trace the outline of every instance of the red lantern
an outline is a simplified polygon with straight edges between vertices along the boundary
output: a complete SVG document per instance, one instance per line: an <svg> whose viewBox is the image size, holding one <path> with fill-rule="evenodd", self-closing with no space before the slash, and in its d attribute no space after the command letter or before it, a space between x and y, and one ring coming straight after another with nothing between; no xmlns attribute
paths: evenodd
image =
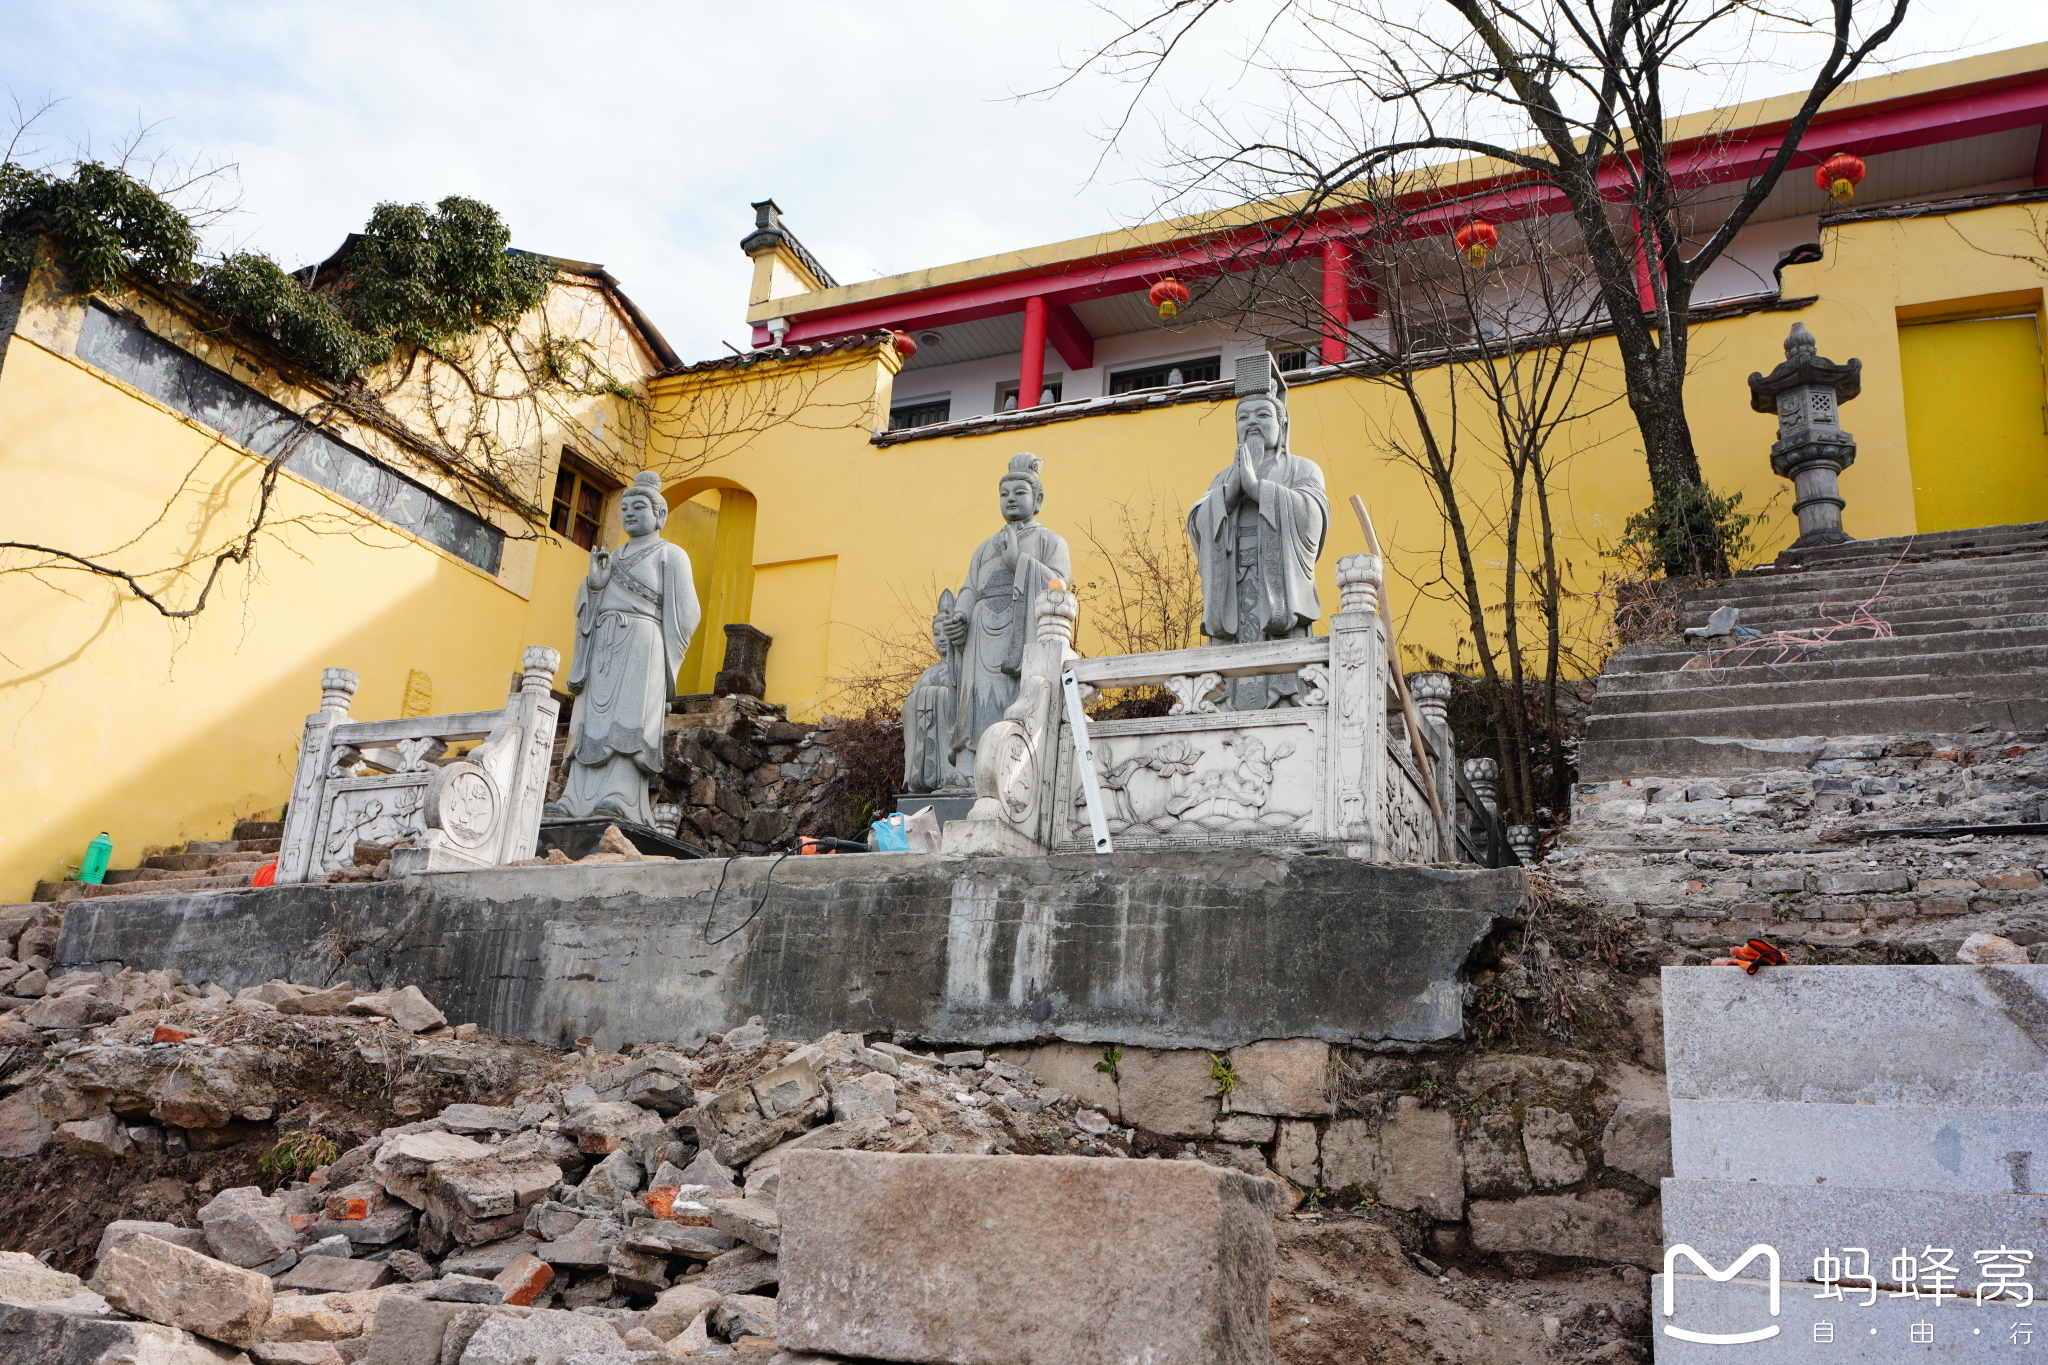
<svg viewBox="0 0 2048 1365"><path fill-rule="evenodd" d="M1815 182L1817 186L1828 191L1837 202L1846 203L1852 199L1855 187L1865 178L1867 164L1860 158L1848 152L1837 152L1829 157L1816 171Z"/></svg>
<svg viewBox="0 0 2048 1365"><path fill-rule="evenodd" d="M1148 292L1148 300L1157 307L1161 320L1169 320L1175 317L1180 307L1188 303L1191 297L1188 288L1175 279L1170 277L1159 280Z"/></svg>
<svg viewBox="0 0 2048 1365"><path fill-rule="evenodd" d="M898 353L907 359L915 355L918 349L918 344L910 335L902 331L892 332L894 346Z"/></svg>
<svg viewBox="0 0 2048 1365"><path fill-rule="evenodd" d="M1499 243L1499 233L1497 227L1482 219L1474 219L1460 228L1453 239L1459 250L1475 268L1484 267L1490 251Z"/></svg>

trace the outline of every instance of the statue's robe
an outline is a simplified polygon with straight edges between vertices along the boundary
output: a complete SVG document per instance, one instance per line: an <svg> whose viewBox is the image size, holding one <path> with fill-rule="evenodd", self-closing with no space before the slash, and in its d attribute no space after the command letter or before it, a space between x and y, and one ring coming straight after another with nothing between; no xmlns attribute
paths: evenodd
<svg viewBox="0 0 2048 1365"><path fill-rule="evenodd" d="M1018 693L1023 650L1033 628L1033 603L1053 578L1071 579L1070 555L1065 539L1032 521L1006 526L979 545L971 559L966 582L957 595L955 611L969 621L966 639L956 647L947 642L948 656L921 675L904 707L906 779L911 790L970 791L975 747L982 732L1001 718ZM1005 557L1014 549L1014 567Z"/></svg>
<svg viewBox="0 0 2048 1365"><path fill-rule="evenodd" d="M1187 526L1198 563L1204 598L1202 630L1212 644L1250 643L1266 639L1307 638L1320 613L1314 570L1327 536L1330 509L1320 468L1311 461L1282 453L1261 474L1257 499L1226 493L1227 470L1220 472L1189 514ZM1228 710L1254 710L1294 704L1303 686L1292 673L1230 680Z"/></svg>
<svg viewBox="0 0 2048 1365"><path fill-rule="evenodd" d="M586 578L575 599L576 643L567 689L576 698L571 715L568 783L548 814L580 818L602 814L649 826L653 825L649 783L661 771L664 718L674 696L676 678L700 618L689 558L684 549L655 535L633 539L611 556L610 582L594 595Z"/></svg>

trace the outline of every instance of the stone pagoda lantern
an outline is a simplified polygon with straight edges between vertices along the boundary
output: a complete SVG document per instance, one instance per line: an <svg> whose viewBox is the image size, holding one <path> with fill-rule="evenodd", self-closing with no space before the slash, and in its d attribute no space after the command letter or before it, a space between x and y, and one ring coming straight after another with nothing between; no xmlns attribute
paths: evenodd
<svg viewBox="0 0 2048 1365"><path fill-rule="evenodd" d="M1772 471L1794 482L1800 536L1790 548L1801 549L1845 543L1853 539L1842 530L1842 501L1837 475L1855 460L1856 439L1839 426L1838 406L1860 395L1860 359L1839 365L1817 356L1815 339L1803 324L1795 322L1784 344L1787 359L1766 376L1754 373L1748 378L1754 411L1777 413L1779 424L1778 437L1771 449Z"/></svg>

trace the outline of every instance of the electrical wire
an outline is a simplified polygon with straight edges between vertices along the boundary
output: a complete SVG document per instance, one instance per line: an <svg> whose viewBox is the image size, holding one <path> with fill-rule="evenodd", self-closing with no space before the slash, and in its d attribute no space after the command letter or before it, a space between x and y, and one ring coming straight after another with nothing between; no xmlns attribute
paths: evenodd
<svg viewBox="0 0 2048 1365"><path fill-rule="evenodd" d="M702 935L709 946L717 946L744 930L763 909L769 897L774 872L783 860L794 854L795 848L782 852L769 867L759 896L743 921L732 930L715 939L709 936L727 876L736 857L727 857L702 929Z"/></svg>

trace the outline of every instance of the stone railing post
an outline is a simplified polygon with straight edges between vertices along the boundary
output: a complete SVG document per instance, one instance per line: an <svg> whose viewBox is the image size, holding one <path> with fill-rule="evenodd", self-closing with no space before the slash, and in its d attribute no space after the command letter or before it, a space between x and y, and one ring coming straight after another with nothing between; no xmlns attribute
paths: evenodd
<svg viewBox="0 0 2048 1365"><path fill-rule="evenodd" d="M1434 771L1429 775L1436 788L1445 826L1441 832L1445 857L1455 857L1456 846L1455 814L1457 807L1455 747L1448 720L1448 708L1452 693L1452 676L1440 671L1407 674L1406 680L1411 700L1425 733L1425 739L1433 759Z"/></svg>
<svg viewBox="0 0 2048 1365"><path fill-rule="evenodd" d="M320 794L329 770L332 730L349 722L349 708L360 683L359 675L350 670L333 666L322 671L320 710L306 719L280 848L276 884L289 884L313 880L312 870L319 843Z"/></svg>
<svg viewBox="0 0 2048 1365"><path fill-rule="evenodd" d="M1386 698L1389 687L1386 635L1376 609L1383 582L1383 566L1377 555L1355 553L1338 558L1336 572L1340 598L1338 611L1330 618L1329 700L1330 752L1325 803L1328 839L1359 849L1367 858L1380 858L1385 830L1384 749L1387 729Z"/></svg>
<svg viewBox="0 0 2048 1365"><path fill-rule="evenodd" d="M1497 791L1499 779L1499 766L1496 760L1482 757L1466 760L1463 765L1463 771L1486 811L1498 815Z"/></svg>
<svg viewBox="0 0 2048 1365"><path fill-rule="evenodd" d="M1790 548L1800 549L1844 543L1854 539L1842 530L1843 501L1837 476L1856 459L1856 439L1839 426L1839 406L1860 395L1860 359L1840 365L1817 356L1817 343L1802 323L1795 322L1784 344L1787 359L1766 376L1754 372L1749 378L1753 410L1778 415L1778 438L1770 450L1773 472L1793 481L1800 535Z"/></svg>

